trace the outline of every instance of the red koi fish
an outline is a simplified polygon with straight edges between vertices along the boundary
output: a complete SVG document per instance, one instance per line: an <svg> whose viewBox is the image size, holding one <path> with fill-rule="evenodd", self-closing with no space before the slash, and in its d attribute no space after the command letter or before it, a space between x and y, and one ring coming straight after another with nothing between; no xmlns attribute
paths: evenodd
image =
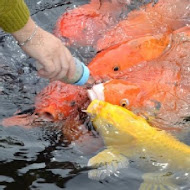
<svg viewBox="0 0 190 190"><path fill-rule="evenodd" d="M100 51L114 45L144 36L155 35L162 33L174 31L190 23L190 9L188 0L159 0L153 7L152 4L148 4L145 6L141 7L141 9L130 12L127 17L107 32L105 33L103 37L98 40L96 49Z"/></svg>
<svg viewBox="0 0 190 190"><path fill-rule="evenodd" d="M130 0L125 1L127 0L122 1L114 0L111 1L107 0L91 0L90 4L86 4L75 9L68 11L61 16L58 20L55 29L55 35L59 37L60 38L64 38L68 44L76 44L81 46L90 45L94 45L97 40L112 26L116 24L121 18L121 13L127 9L126 5L130 3Z"/></svg>
<svg viewBox="0 0 190 190"><path fill-rule="evenodd" d="M80 110L86 110L91 100L88 97L86 88L81 87L63 83L58 81L56 81L51 83L40 92L37 96L35 102L35 109L34 114L22 114L13 116L9 118L5 118L1 123L4 127L18 126L23 127L27 129L33 127L41 127L50 126L56 129L61 129L63 134L64 138L68 144L74 141L75 145L74 148L82 153L88 154L96 151L103 146L103 141L93 130L89 130L88 122L86 113Z"/></svg>
<svg viewBox="0 0 190 190"><path fill-rule="evenodd" d="M33 127L42 126L48 122L52 122L62 128L63 133L67 140L70 142L74 140L78 140L81 135L82 134L86 133L86 135L91 136L87 129L82 125L86 118L86 114L80 110L86 109L90 102L87 94L87 90L79 86L75 86L57 81L51 83L46 87L36 96L35 101L35 110L33 114L22 114L16 115L12 117L4 119L1 123L5 127L13 126L18 125L16 126L21 126L25 128L29 128Z"/></svg>
<svg viewBox="0 0 190 190"><path fill-rule="evenodd" d="M86 109L87 105L89 104L89 100L88 98L86 89L80 86L75 86L68 84L63 83L63 82L56 81L51 83L38 94L35 100L35 110L38 115L47 117L51 117L53 121L64 120L68 119L68 117L72 115L73 117L77 116L80 109Z"/></svg>

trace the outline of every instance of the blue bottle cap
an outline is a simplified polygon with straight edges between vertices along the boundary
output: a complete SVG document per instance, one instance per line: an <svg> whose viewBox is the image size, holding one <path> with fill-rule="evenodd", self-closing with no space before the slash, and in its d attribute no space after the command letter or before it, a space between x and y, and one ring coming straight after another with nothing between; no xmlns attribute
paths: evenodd
<svg viewBox="0 0 190 190"><path fill-rule="evenodd" d="M80 62L83 67L83 73L80 79L75 83L74 84L74 85L78 85L81 86L85 84L88 80L90 75L90 72L88 68L84 63Z"/></svg>

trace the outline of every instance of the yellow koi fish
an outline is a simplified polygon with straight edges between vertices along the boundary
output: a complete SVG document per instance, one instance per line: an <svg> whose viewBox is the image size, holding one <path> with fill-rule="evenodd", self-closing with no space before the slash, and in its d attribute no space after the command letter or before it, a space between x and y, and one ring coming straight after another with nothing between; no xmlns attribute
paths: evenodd
<svg viewBox="0 0 190 190"><path fill-rule="evenodd" d="M102 137L107 148L89 160L88 165L93 168L88 174L91 179L101 180L123 168L127 168L130 160L134 160L138 158L140 162L144 162L149 165L149 166L146 172L159 172L156 174L150 175L147 173L143 175L144 182L140 185L140 189L148 190L169 189L180 189L176 187L179 181L174 177L177 172L183 172L183 179L187 182L189 181L190 169L190 147L187 145L179 141L170 134L165 131L159 130L150 126L145 119L132 113L132 112L122 107L105 102L104 101L94 100L87 109L87 112L91 115L93 124L96 129ZM147 181L149 178L149 185Z"/></svg>

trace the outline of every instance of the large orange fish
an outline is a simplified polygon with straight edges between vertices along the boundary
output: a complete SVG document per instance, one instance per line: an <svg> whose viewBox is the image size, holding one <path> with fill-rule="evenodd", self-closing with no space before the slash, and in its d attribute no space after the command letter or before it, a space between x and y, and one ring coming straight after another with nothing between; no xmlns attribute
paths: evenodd
<svg viewBox="0 0 190 190"><path fill-rule="evenodd" d="M150 4L143 6L138 10L133 11L128 14L127 18L121 21L115 26L107 32L105 33L103 37L98 40L97 45L97 50L102 50L119 43L127 41L144 36L151 35L155 35L167 32L171 32L180 28L190 23L190 15L189 0L160 0L153 6Z"/></svg>
<svg viewBox="0 0 190 190"><path fill-rule="evenodd" d="M88 45L94 45L99 38L112 26L118 23L118 21L122 18L121 13L127 9L126 5L130 3L130 1L129 0L125 1L111 0L113 1L105 0L91 0L89 4L86 4L75 9L68 11L61 16L58 20L55 29L55 35L59 37L60 38L64 38L68 44L76 44L81 46Z"/></svg>
<svg viewBox="0 0 190 190"><path fill-rule="evenodd" d="M146 61L150 61L157 58L163 54L169 47L171 40L172 35L169 34L165 35L159 34L161 35L143 37L119 44L105 50L97 54L93 60L92 60L88 66L91 74L94 79L97 80L102 80L113 78L117 78L116 76L123 71L133 66L137 65L141 62Z"/></svg>
<svg viewBox="0 0 190 190"><path fill-rule="evenodd" d="M130 110L137 114L144 116L149 122L151 122L158 127L166 129L175 129L175 127L180 127L180 124L177 122L181 122L190 116L190 108L188 108L190 101L188 97L190 92L190 89L181 88L180 86L176 87L176 85L179 81L180 76L174 74L166 71L164 77L163 73L161 78L157 78L153 80L147 81L140 79L135 83L132 79L132 82L124 80L114 79L108 82L103 84L99 84L93 87L92 90L89 90L89 94L92 100L96 99L103 100L107 102L125 107Z"/></svg>
<svg viewBox="0 0 190 190"><path fill-rule="evenodd" d="M108 79L116 78L120 78L120 75L126 75L124 71L144 61L149 61L154 60L166 54L170 53L170 49L174 49L178 57L177 47L183 42L182 36L184 40L188 41L190 34L190 29L188 26L179 29L171 33L163 35L162 34L153 36L147 36L136 39L116 45L101 52L97 54L93 60L92 60L88 66L92 76L96 80L104 81ZM181 58L176 58L178 61Z"/></svg>

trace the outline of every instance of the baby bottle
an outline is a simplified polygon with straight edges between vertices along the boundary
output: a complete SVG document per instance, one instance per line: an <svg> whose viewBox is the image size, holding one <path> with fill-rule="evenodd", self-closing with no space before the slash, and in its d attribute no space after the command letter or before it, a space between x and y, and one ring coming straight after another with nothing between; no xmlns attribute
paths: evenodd
<svg viewBox="0 0 190 190"><path fill-rule="evenodd" d="M75 73L71 79L64 78L59 81L63 81L63 82L72 84L77 85L83 85L88 81L90 74L88 67L83 63L75 57L73 57L75 65ZM37 70L41 69L43 66L37 62L36 61L36 66Z"/></svg>
<svg viewBox="0 0 190 190"><path fill-rule="evenodd" d="M88 67L83 63L75 57L74 56L75 69L75 73L71 79L69 80L64 78L63 81L67 83L78 85L83 85L88 81L90 74Z"/></svg>

